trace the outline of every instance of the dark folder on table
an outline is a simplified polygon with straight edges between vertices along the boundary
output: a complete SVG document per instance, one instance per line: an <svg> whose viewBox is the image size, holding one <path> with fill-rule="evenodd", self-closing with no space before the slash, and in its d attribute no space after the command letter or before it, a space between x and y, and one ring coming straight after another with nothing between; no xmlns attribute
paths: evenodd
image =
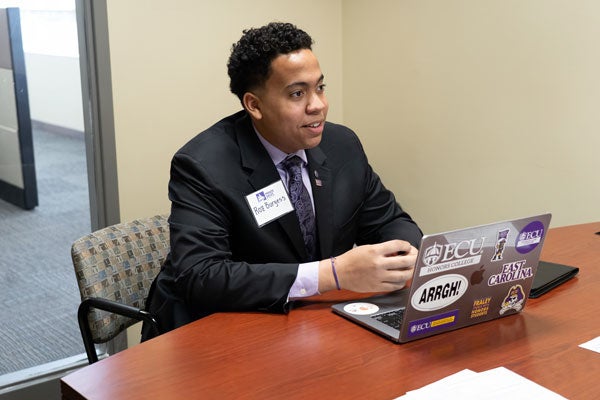
<svg viewBox="0 0 600 400"><path fill-rule="evenodd" d="M544 261L540 261L534 279L529 296L531 298L536 298L574 277L579 272L579 268L561 264L552 263Z"/></svg>

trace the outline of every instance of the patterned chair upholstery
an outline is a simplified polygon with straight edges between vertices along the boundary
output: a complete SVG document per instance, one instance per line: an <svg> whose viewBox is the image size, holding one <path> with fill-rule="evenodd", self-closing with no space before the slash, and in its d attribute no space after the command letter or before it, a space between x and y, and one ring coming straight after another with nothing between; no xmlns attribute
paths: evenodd
<svg viewBox="0 0 600 400"><path fill-rule="evenodd" d="M113 225L84 236L73 243L71 253L82 301L79 307L78 314L79 325L90 365L98 360L94 344L107 343L130 326L139 321L146 321L156 326L156 321L148 312L144 311L145 303L151 284L158 273L170 249L168 220L164 214L149 218Z"/></svg>

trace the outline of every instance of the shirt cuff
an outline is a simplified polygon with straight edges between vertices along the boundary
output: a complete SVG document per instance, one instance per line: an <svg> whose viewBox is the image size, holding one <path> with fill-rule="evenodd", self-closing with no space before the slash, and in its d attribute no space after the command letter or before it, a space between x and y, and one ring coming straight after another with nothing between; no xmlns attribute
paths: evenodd
<svg viewBox="0 0 600 400"><path fill-rule="evenodd" d="M294 300L294 299L307 297L319 294L318 289L318 283L319 261L314 262L299 264L297 276L289 292L288 300Z"/></svg>

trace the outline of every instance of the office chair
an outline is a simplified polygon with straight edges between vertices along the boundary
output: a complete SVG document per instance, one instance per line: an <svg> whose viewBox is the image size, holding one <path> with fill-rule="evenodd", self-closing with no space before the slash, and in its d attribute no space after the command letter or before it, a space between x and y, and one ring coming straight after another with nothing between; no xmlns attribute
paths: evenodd
<svg viewBox="0 0 600 400"><path fill-rule="evenodd" d="M94 345L108 342L129 327L139 321L145 321L157 330L156 319L143 309L152 282L159 271L170 249L168 224L166 215L158 215L153 217L113 225L84 236L72 243L71 254L82 301L78 310L78 321L89 363L94 363L99 360Z"/></svg>

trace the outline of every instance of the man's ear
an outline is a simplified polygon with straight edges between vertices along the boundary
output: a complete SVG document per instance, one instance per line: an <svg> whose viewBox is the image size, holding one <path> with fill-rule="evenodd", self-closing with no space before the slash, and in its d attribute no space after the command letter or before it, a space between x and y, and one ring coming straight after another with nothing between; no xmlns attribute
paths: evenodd
<svg viewBox="0 0 600 400"><path fill-rule="evenodd" d="M257 96L250 92L246 92L243 96L242 101L244 107L254 120L258 120L262 119L262 114L260 106L260 100Z"/></svg>

